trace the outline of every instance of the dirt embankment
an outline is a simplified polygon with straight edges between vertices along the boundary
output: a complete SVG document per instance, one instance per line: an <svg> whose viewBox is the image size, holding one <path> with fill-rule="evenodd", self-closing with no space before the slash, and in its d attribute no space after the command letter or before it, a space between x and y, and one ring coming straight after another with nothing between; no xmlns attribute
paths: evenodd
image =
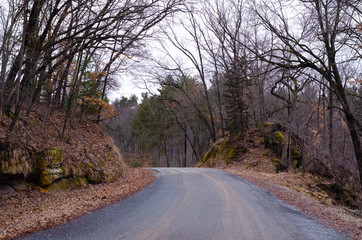
<svg viewBox="0 0 362 240"><path fill-rule="evenodd" d="M118 148L114 145L112 140L103 130L100 126L91 121L87 120L80 122L79 118L75 118L72 124L67 123L63 135L65 112L57 110L47 116L50 110L43 106L39 106L33 108L29 115L24 114L17 123L17 126L13 132L9 133L8 128L11 122L4 114L0 120L0 183L7 183L16 189L13 183L14 179L22 179L28 182L31 182L44 188L54 188L83 187L91 183L100 183L111 182L117 179L124 173L123 168L124 162Z"/></svg>
<svg viewBox="0 0 362 240"><path fill-rule="evenodd" d="M362 216L360 211L356 210L352 210L340 205L334 203L334 199L328 196L328 194L316 186L316 183L321 179L311 174L305 174L292 172L272 173L268 173L247 169L242 165L236 163L225 167L221 167L221 169L239 176L267 190L277 197L283 200L289 204L298 207L301 211L307 215L317 219L326 225L348 234L353 239L358 240L362 238Z"/></svg>
<svg viewBox="0 0 362 240"><path fill-rule="evenodd" d="M63 135L64 120L66 116L64 111L57 110L53 112L46 106L39 105L33 108L29 115L23 113L14 131L8 131L11 120L4 115L0 115L0 239L11 239L20 235L40 230L50 226L64 223L85 214L124 198L140 190L153 181L154 177L151 171L140 169L133 169L128 167L112 140L99 125L89 120L80 121L78 117L70 124L69 118Z"/></svg>
<svg viewBox="0 0 362 240"><path fill-rule="evenodd" d="M29 233L41 230L51 226L62 224L70 221L78 217L98 209L125 198L139 191L148 185L155 179L154 175L151 171L140 168L125 168L126 175L111 183L103 183L94 185L90 185L86 188L61 191L56 191L44 192L33 186L29 189L24 191L0 196L0 217L1 221L0 228L0 239L11 239Z"/></svg>
<svg viewBox="0 0 362 240"><path fill-rule="evenodd" d="M303 212L308 215L316 218L325 224L338 230L345 232L353 239L362 239L362 222L361 201L362 197L361 193L339 185L333 178L330 166L317 159L311 159L315 162L308 161L308 166L306 166L306 159L303 159L303 150L297 136L294 137L295 141L291 144L292 162L288 167L283 163L283 152L286 147L285 133L281 127L274 129L266 127L263 129L253 129L242 135L229 138L222 139L215 143L199 164L199 166L218 168L240 176L245 179L255 184L260 186L286 202L297 207Z"/></svg>

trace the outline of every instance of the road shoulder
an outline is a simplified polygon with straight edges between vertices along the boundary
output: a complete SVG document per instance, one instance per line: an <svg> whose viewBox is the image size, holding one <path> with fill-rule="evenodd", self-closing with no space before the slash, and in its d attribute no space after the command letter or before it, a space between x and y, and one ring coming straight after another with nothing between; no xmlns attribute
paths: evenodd
<svg viewBox="0 0 362 240"><path fill-rule="evenodd" d="M292 173L284 174L276 174L264 173L250 170L246 170L233 166L219 169L232 173L261 187L270 192L280 199L291 205L298 207L301 211L307 215L317 219L326 225L339 231L347 233L352 239L361 239L362 235L362 218L349 210L339 206L332 205L328 199L322 198L315 193L311 192L308 195L308 191L304 190L302 182L298 180L302 178L297 174Z"/></svg>
<svg viewBox="0 0 362 240"><path fill-rule="evenodd" d="M24 191L0 196L0 217L1 221L0 228L0 239L10 239L34 232L53 226L63 224L81 216L107 206L134 194L147 186L154 181L155 177L153 171L140 168L131 168L127 170L126 178L121 178L116 181L111 183L92 185L84 189L48 192L44 192L34 188Z"/></svg>

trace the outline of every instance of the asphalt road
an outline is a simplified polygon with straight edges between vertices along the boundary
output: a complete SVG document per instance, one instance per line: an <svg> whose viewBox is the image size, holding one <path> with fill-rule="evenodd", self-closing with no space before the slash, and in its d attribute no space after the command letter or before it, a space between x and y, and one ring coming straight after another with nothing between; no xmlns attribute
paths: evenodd
<svg viewBox="0 0 362 240"><path fill-rule="evenodd" d="M235 239L250 240L263 239L267 240L328 239L348 239L347 237L309 217L305 216L295 208L278 199L266 191L234 175L216 169L176 168L155 168L158 178L148 187L131 197L105 208L84 216L70 223L49 229L27 236L21 239L87 240L136 239L178 239L185 240L198 239L203 240L220 239Z"/></svg>

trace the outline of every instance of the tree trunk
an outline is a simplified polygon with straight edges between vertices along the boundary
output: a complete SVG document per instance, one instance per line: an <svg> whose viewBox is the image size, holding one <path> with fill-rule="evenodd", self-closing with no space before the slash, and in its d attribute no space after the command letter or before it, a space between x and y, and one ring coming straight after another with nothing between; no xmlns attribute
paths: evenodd
<svg viewBox="0 0 362 240"><path fill-rule="evenodd" d="M185 130L184 135L184 156L183 167L187 167L187 134Z"/></svg>
<svg viewBox="0 0 362 240"><path fill-rule="evenodd" d="M333 93L331 89L329 92L329 120L328 124L329 140L328 146L329 154L329 160L330 164L333 164L334 162L334 148L333 150L334 144L334 102Z"/></svg>
<svg viewBox="0 0 362 240"><path fill-rule="evenodd" d="M354 149L355 156L356 158L359 171L360 183L360 188L362 188L362 149L360 139L358 133L358 129L356 125L356 120L353 115L348 101L346 96L346 92L342 84L341 78L339 74L339 71L336 64L334 60L332 58L331 64L333 71L333 72L335 79L334 89L339 101L341 105L346 118L346 122L350 133Z"/></svg>

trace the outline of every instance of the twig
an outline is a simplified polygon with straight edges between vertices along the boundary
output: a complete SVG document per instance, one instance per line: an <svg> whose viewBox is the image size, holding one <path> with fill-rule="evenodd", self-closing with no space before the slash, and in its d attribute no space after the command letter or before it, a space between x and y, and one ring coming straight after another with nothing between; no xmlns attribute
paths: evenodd
<svg viewBox="0 0 362 240"><path fill-rule="evenodd" d="M60 131L53 121L49 118L48 117L49 122L53 125L56 130L57 130L59 138L61 138L61 134Z"/></svg>
<svg viewBox="0 0 362 240"><path fill-rule="evenodd" d="M34 141L34 139L23 125L21 123L21 126L25 133L29 136L32 141Z"/></svg>
<svg viewBox="0 0 362 240"><path fill-rule="evenodd" d="M343 209L352 214L358 217L362 217L361 213L360 213L356 211L354 211L345 207L343 207Z"/></svg>

